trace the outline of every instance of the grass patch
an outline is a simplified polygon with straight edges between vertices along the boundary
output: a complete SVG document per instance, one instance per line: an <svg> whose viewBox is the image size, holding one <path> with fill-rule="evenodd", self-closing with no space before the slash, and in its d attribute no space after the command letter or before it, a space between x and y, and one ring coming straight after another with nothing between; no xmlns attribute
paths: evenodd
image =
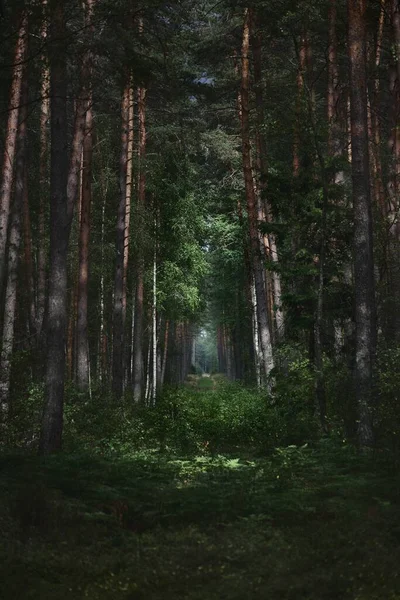
<svg viewBox="0 0 400 600"><path fill-rule="evenodd" d="M380 460L360 458L348 447L325 442L314 448L289 447L277 450L268 458L252 458L246 455L204 456L176 456L147 451L124 457L106 459L90 455L59 455L46 460L12 455L1 457L0 511L0 597L7 599L138 599L143 598L221 599L269 598L273 600L326 599L380 600L400 598L400 537L399 476Z"/></svg>

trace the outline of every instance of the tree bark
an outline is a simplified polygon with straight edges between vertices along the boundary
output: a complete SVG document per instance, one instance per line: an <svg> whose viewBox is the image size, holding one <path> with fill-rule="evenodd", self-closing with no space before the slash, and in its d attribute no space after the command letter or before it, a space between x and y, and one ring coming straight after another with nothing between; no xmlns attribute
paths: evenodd
<svg viewBox="0 0 400 600"><path fill-rule="evenodd" d="M43 65L41 87L41 104L40 127L40 154L39 177L40 192L39 205L39 233L37 261L37 268L38 272L37 281L37 312L36 325L37 343L39 344L42 332L43 322L45 310L46 290L46 266L47 262L46 249L46 223L45 196L48 189L48 170L47 166L48 150L48 125L50 110L50 78L47 57L43 55L42 57ZM43 10L44 10L42 31L41 36L43 45L47 43L47 0L43 0Z"/></svg>
<svg viewBox="0 0 400 600"><path fill-rule="evenodd" d="M123 297L122 301L123 317L124 326L126 319L127 297L127 285L129 258L130 234L131 201L133 188L133 160L134 138L134 108L133 85L132 77L130 77L129 91L128 128L127 140L126 190L125 213L124 248L123 267Z"/></svg>
<svg viewBox="0 0 400 600"><path fill-rule="evenodd" d="M126 226L125 224L126 212L127 186L128 144L130 85L130 79L124 89L122 100L121 113L122 118L121 141L120 170L120 199L118 207L116 239L116 260L114 290L113 327L113 361L112 388L117 400L121 397L123 393L124 371L123 366L124 358L124 250Z"/></svg>
<svg viewBox="0 0 400 600"><path fill-rule="evenodd" d="M165 326L164 337L164 343L163 354L161 372L161 377L160 379L161 387L163 386L165 378L166 367L167 363L168 351L169 335L170 321L166 320Z"/></svg>
<svg viewBox="0 0 400 600"><path fill-rule="evenodd" d="M39 448L40 454L49 454L60 449L62 442L65 363L65 343L67 319L67 262L69 226L67 208L67 184L68 174L67 151L67 84L66 57L64 43L66 33L63 3L53 0L50 4L51 16L51 41L50 72L51 106L51 157L50 180L50 269L47 320L47 348L45 390L45 400Z"/></svg>
<svg viewBox="0 0 400 600"><path fill-rule="evenodd" d="M350 69L351 120L352 166L354 225L354 259L355 293L356 347L354 379L358 412L358 438L361 447L373 446L374 440L372 416L373 394L373 374L376 346L376 328L375 305L372 218L368 145L366 46L365 0L348 0L348 21L349 25L348 40Z"/></svg>
<svg viewBox="0 0 400 600"><path fill-rule="evenodd" d="M21 89L24 63L27 49L28 37L28 20L27 13L24 12L21 19L15 51L13 73L9 98L8 119L5 137L0 190L0 296L3 289L6 270L6 255L11 194L12 190L14 163L16 148L16 142L20 107Z"/></svg>
<svg viewBox="0 0 400 600"><path fill-rule="evenodd" d="M154 251L153 274L153 294L152 317L152 401L154 407L156 403L157 393L157 345L158 347L157 338L157 249L157 240L156 235L154 241L155 246Z"/></svg>
<svg viewBox="0 0 400 600"><path fill-rule="evenodd" d="M262 360L261 370L266 380L274 365L272 351L270 332L268 320L267 298L264 280L264 267L259 244L259 233L257 219L257 204L252 173L249 116L250 111L249 104L250 73L249 66L250 28L252 14L250 9L246 9L244 21L242 47L241 105L242 127L242 155L250 238L252 265L254 276L257 306L257 316L260 344L260 352Z"/></svg>
<svg viewBox="0 0 400 600"><path fill-rule="evenodd" d="M80 391L87 391L89 388L89 354L88 331L88 294L89 260L90 218L92 196L92 170L93 138L92 134L93 120L92 108L89 107L86 114L86 129L83 147L83 164L81 184L82 188L81 218L80 223L79 256L78 283L77 322L76 333L77 365L76 376L77 386Z"/></svg>
<svg viewBox="0 0 400 600"><path fill-rule="evenodd" d="M23 207L27 193L27 167L26 163L27 155L27 114L28 90L27 73L26 68L24 70L21 97L20 123L18 128L16 166L15 193L10 228L8 256L8 269L5 299L1 357L0 362L0 420L6 422L9 408L11 363L14 341L14 326L17 298L18 268L22 229L21 224Z"/></svg>
<svg viewBox="0 0 400 600"><path fill-rule="evenodd" d="M85 133L86 123L86 114L91 105L92 100L91 91L91 81L92 63L93 59L90 47L86 47L83 57L82 63L80 92L76 104L75 120L67 184L67 193L68 203L67 210L69 227L71 227L74 208L76 201L79 186L81 165L81 157ZM85 0L85 25L88 32L92 35L93 31L92 20L95 0ZM89 38L85 42L89 44Z"/></svg>
<svg viewBox="0 0 400 600"><path fill-rule="evenodd" d="M267 196L268 175L267 150L266 137L264 133L265 122L264 111L264 105L262 83L262 54L261 33L258 31L253 33L253 45L255 95L257 118L257 131L256 135L257 139L258 168L260 177L260 188L261 202L264 210L266 222L271 223L273 220L272 211ZM276 330L278 339L283 339L285 332L285 327L284 316L282 308L282 294L281 279L279 273L275 268L272 272L273 299ZM267 237L268 239L268 252L270 260L277 266L279 262L279 258L275 234L270 232Z"/></svg>
<svg viewBox="0 0 400 600"><path fill-rule="evenodd" d="M27 320L29 335L29 343L32 345L34 335L36 334L36 329L37 321L36 317L37 313L35 299L34 280L33 257L32 252L32 242L31 225L29 199L27 187L27 181L24 183L23 206L23 219L24 257L26 292L26 297L28 313ZM24 172L24 177L27 179L27 170L25 167Z"/></svg>
<svg viewBox="0 0 400 600"><path fill-rule="evenodd" d="M143 350L142 346L143 328L144 276L144 264L143 251L141 247L142 242L141 235L138 235L137 260L137 274L136 285L135 308L134 348L133 373L133 394L135 402L140 402L142 398L143 378ZM143 215L145 204L146 182L145 162L146 144L146 88L141 86L138 91L139 136L139 175L138 192L137 215L138 233L142 235L142 226L144 222Z"/></svg>
<svg viewBox="0 0 400 600"><path fill-rule="evenodd" d="M378 207L385 219L387 213L386 208L383 184L382 169L381 142L381 125L379 112L380 98L380 76L379 72L381 61L383 33L385 21L386 5L386 0L381 0L381 7L378 27L376 48L375 53L375 73L372 99L374 108L372 112L372 144L374 152L375 167L373 175L374 175L373 183L374 197Z"/></svg>

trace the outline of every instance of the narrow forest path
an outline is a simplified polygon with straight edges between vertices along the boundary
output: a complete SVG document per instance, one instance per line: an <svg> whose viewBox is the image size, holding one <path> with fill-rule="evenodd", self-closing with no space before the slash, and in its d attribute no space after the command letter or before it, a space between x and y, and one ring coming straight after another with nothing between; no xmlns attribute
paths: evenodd
<svg viewBox="0 0 400 600"><path fill-rule="evenodd" d="M277 451L268 458L251 458L236 454L225 456L168 456L153 452L139 452L134 455L110 459L71 455L54 456L44 462L36 458L9 457L1 459L0 506L0 596L5 599L92 600L174 599L209 600L231 599L310 600L378 600L398 598L400 593L400 508L398 502L400 478L382 463L373 466L345 446L327 443L314 449L292 447Z"/></svg>
<svg viewBox="0 0 400 600"><path fill-rule="evenodd" d="M191 374L193 375L188 375L185 384L192 389L200 391L215 391L221 383L225 383L227 377L223 374L207 374L197 375Z"/></svg>

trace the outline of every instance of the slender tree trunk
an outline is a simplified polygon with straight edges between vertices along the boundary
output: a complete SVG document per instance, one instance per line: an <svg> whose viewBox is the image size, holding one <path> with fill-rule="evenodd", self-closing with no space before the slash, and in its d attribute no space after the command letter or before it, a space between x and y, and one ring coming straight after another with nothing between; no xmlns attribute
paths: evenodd
<svg viewBox="0 0 400 600"><path fill-rule="evenodd" d="M126 225L125 227L126 209L127 186L128 144L130 88L130 81L128 81L123 93L121 114L122 118L121 141L120 172L120 199L118 208L116 242L116 264L114 290L113 331L113 364L112 385L113 391L117 399L121 397L123 392L124 371L123 368L124 345L124 252Z"/></svg>
<svg viewBox="0 0 400 600"><path fill-rule="evenodd" d="M262 379L261 368L262 358L260 349L259 332L257 316L257 307L256 292L254 283L252 283L251 288L253 310L252 313L252 322L253 338L254 352L255 366L257 385L260 388L262 384Z"/></svg>
<svg viewBox="0 0 400 600"><path fill-rule="evenodd" d="M264 267L259 245L259 235L257 219L257 206L252 173L250 137L249 130L249 88L250 82L249 59L249 46L251 11L246 8L243 32L242 53L241 103L242 109L242 153L248 217L253 269L255 283L257 306L257 314L262 362L262 374L266 379L274 366L268 317L266 290L264 282Z"/></svg>
<svg viewBox="0 0 400 600"><path fill-rule="evenodd" d="M366 65L366 39L365 0L348 0L349 46L350 73L351 111L352 169L354 220L355 224L354 239L355 308L356 330L355 390L358 409L358 435L361 448L373 445L374 439L372 419L373 387L373 373L376 343L376 332L372 220L370 189L368 142Z"/></svg>
<svg viewBox="0 0 400 600"><path fill-rule="evenodd" d="M21 226L23 206L27 192L27 167L26 163L27 155L27 147L26 143L27 135L27 113L28 91L27 72L25 67L23 78L21 96L22 107L20 113L20 121L18 129L17 142L16 170L15 185L15 195L12 212L9 241L8 258L8 270L5 301L4 319L2 341L2 348L0 360L0 419L6 422L9 408L11 363L14 340L14 325L17 300L17 289L19 256L22 233Z"/></svg>
<svg viewBox="0 0 400 600"><path fill-rule="evenodd" d="M76 104L75 118L71 152L67 183L68 213L68 219L69 227L71 227L74 209L77 197L80 179L81 159L86 126L86 114L92 103L91 88L91 78L93 59L91 50L88 44L83 56L81 74L81 83L79 95ZM90 35L86 41L89 45L89 39L93 34L93 26L92 22L95 0L85 0L85 28Z"/></svg>
<svg viewBox="0 0 400 600"><path fill-rule="evenodd" d="M162 357L161 379L161 386L163 386L165 378L166 367L167 363L168 351L169 336L170 322L168 319L165 324L164 338L163 359Z"/></svg>
<svg viewBox="0 0 400 600"><path fill-rule="evenodd" d="M86 392L89 388L89 355L88 332L88 292L89 258L90 218L92 195L92 165L93 145L92 126L93 128L92 108L89 107L86 114L86 130L83 148L82 195L79 246L78 291L76 340L77 354L77 365L76 376L78 389Z"/></svg>
<svg viewBox="0 0 400 600"><path fill-rule="evenodd" d="M143 350L142 346L143 328L144 276L144 264L143 251L141 247L142 242L141 235L138 236L137 260L137 270L135 304L134 356L133 373L133 393L135 402L140 402L142 397L143 377ZM138 91L139 135L139 181L138 188L137 221L140 234L144 222L143 215L145 207L146 178L145 165L146 139L146 88L140 87Z"/></svg>
<svg viewBox="0 0 400 600"><path fill-rule="evenodd" d="M27 187L27 181L24 184L23 207L24 256L25 268L26 293L28 312L28 318L27 318L30 343L32 346L33 338L36 332L37 316L34 288L34 276L32 248L31 225L29 199ZM25 179L27 179L27 170L25 167L24 172Z"/></svg>
<svg viewBox="0 0 400 600"><path fill-rule="evenodd" d="M124 244L123 277L123 298L122 302L123 308L123 319L124 325L126 318L127 296L127 286L129 255L131 205L133 186L133 159L134 137L134 106L133 85L132 76L130 79L129 93L128 102L129 100L128 119L127 150L126 183L125 219Z"/></svg>
<svg viewBox="0 0 400 600"><path fill-rule="evenodd" d="M381 141L379 108L380 102L380 76L379 72L381 61L383 33L385 20L386 4L386 0L381 0L381 5L375 54L375 73L373 91L372 103L374 110L372 110L372 144L374 152L375 167L373 183L374 197L378 207L379 207L384 218L386 216L385 196L384 194L382 172Z"/></svg>
<svg viewBox="0 0 400 600"><path fill-rule="evenodd" d="M65 364L65 343L67 319L67 264L68 242L67 185L68 172L67 153L67 85L66 58L64 42L66 34L63 3L51 0L51 35L50 78L51 100L51 162L50 185L51 190L50 211L50 270L47 321L47 350L45 388L45 401L39 449L42 454L48 454L60 449L62 441Z"/></svg>
<svg viewBox="0 0 400 600"><path fill-rule="evenodd" d="M77 284L79 283L74 281L71 288L69 306L69 313L67 333L66 363L67 377L70 382L74 379L74 333L76 320L77 310Z"/></svg>
<svg viewBox="0 0 400 600"><path fill-rule="evenodd" d="M47 56L42 56L43 65L41 87L41 105L40 128L40 154L39 177L40 196L39 199L39 214L37 268L37 320L36 324L37 342L39 345L42 332L43 322L45 311L46 287L46 266L47 262L46 249L46 219L45 198L48 187L48 168L47 164L48 154L48 126L50 111L50 77ZM43 0L43 11L44 9L42 32L41 36L43 45L47 43L47 17L46 13L47 5L47 0Z"/></svg>
<svg viewBox="0 0 400 600"><path fill-rule="evenodd" d="M150 399L151 377L151 338L149 337L148 345L147 350L147 357L145 373L146 373L145 379L146 383L145 388L145 403L147 407L150 403Z"/></svg>
<svg viewBox="0 0 400 600"><path fill-rule="evenodd" d="M135 307L133 357L133 381L134 401L138 403L142 400L143 380L143 312L144 294L143 271L143 266L139 264L138 269L135 296Z"/></svg>
<svg viewBox="0 0 400 600"><path fill-rule="evenodd" d="M157 249L156 251L157 238L155 238L154 260L153 265L153 295L152 318L152 402L155 406L157 395Z"/></svg>
<svg viewBox="0 0 400 600"><path fill-rule="evenodd" d="M134 140L134 101L133 78L130 78L129 99L128 128L127 155L126 190L125 223L124 240L123 282L123 292L122 303L123 321L124 341L126 332L128 278L130 242L131 209L133 186L133 162ZM123 358L124 382L131 382L130 357L131 346L124 343Z"/></svg>
<svg viewBox="0 0 400 600"><path fill-rule="evenodd" d="M13 179L13 175L17 133L20 108L21 87L22 83L23 67L27 49L28 37L28 21L27 14L23 13L19 29L14 58L13 74L9 98L8 120L5 137L0 190L0 295L3 289L6 267L6 254L8 227Z"/></svg>
<svg viewBox="0 0 400 600"><path fill-rule="evenodd" d="M100 175L102 200L101 225L101 263L100 286L100 294L99 337L99 344L100 350L98 362L98 373L99 381L103 383L106 372L107 359L105 350L107 346L106 342L105 321L105 259L104 255L105 235L105 217L108 188L109 187L103 173Z"/></svg>
<svg viewBox="0 0 400 600"><path fill-rule="evenodd" d="M260 176L260 189L261 201L264 211L266 221L270 223L273 221L272 211L267 196L268 175L267 154L267 146L264 131L265 126L264 107L262 80L262 55L261 32L254 32L253 41L254 73L257 120L257 130L258 168ZM284 338L285 330L284 316L282 308L282 296L281 279L279 274L276 270L272 270L272 278L274 313L276 326L276 330L278 339ZM268 233L268 249L269 257L274 264L278 266L279 260L275 233Z"/></svg>
<svg viewBox="0 0 400 600"><path fill-rule="evenodd" d="M89 78L84 83L87 97L82 100L85 110L85 125L82 152L81 187L81 213L79 235L78 297L77 308L76 343L76 358L77 362L76 373L76 380L79 391L88 391L90 386L90 371L88 329L88 294L89 260L90 218L92 196L93 121L92 100L92 67L93 59L91 51L87 48L84 61L85 67L84 76ZM94 0L85 0L85 26L89 32L94 33L92 24Z"/></svg>

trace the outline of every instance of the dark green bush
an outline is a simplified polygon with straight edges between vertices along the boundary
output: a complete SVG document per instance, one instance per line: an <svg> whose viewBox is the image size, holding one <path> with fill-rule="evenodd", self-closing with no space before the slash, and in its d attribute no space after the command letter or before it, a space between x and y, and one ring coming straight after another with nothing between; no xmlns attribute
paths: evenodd
<svg viewBox="0 0 400 600"><path fill-rule="evenodd" d="M128 395L121 404L99 389L93 390L91 398L71 387L66 394L64 428L64 449L68 451L97 453L102 455L119 454L128 455L142 449L156 449L182 453L219 453L242 447L251 451L268 452L277 447L293 444L300 445L315 439L318 435L316 423L309 405L302 396L302 390L309 385L308 376L298 367L279 384L273 397L265 392L220 380L217 385L209 379L211 386L206 389L195 387L166 388L154 407L135 406ZM15 404L6 446L15 447L37 447L43 401L43 391L41 387L34 387Z"/></svg>

